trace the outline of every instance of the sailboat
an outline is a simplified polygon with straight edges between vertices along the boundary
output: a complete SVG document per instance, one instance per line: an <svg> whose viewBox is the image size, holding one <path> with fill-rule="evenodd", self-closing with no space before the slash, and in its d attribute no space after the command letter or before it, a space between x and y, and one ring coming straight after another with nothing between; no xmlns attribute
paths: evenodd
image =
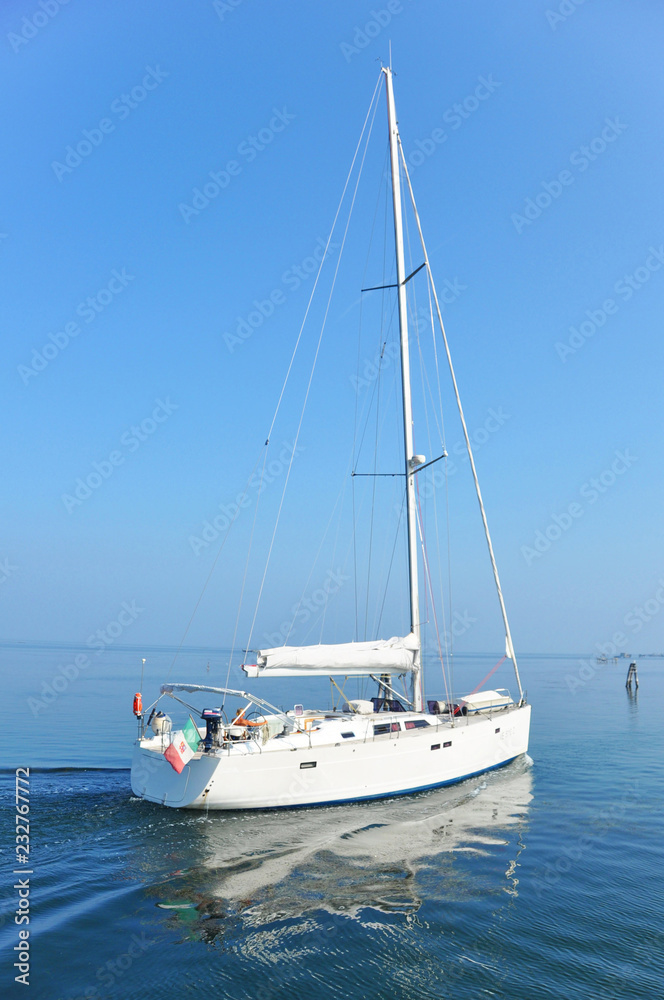
<svg viewBox="0 0 664 1000"><path fill-rule="evenodd" d="M299 703L286 712L247 690L181 682L162 684L159 698L146 718L139 696L133 710L139 721L131 772L132 792L139 798L170 807L206 810L237 810L311 806L384 798L447 785L510 763L527 752L531 710L523 691L469 437L413 193L397 125L391 67L382 67L387 105L396 277L395 289L398 304L403 432L403 476L405 495L410 630L407 635L381 639L303 646L284 645L257 650L242 667L247 678L275 677L358 677L377 683L376 697L348 699L330 710L308 709ZM507 690L476 690L460 699L425 701L422 679L422 619L419 594L417 476L432 463L414 450L406 286L415 273L405 274L401 168L407 183L432 292L444 344L484 530L504 628L505 656L513 666L519 696L513 699ZM203 708L199 722L190 716L184 728L173 732L171 717L157 708L161 698L171 698L190 709L184 694L205 694L217 701L242 700L246 707L232 720L219 708ZM398 679L406 679L407 694L397 692Z"/></svg>

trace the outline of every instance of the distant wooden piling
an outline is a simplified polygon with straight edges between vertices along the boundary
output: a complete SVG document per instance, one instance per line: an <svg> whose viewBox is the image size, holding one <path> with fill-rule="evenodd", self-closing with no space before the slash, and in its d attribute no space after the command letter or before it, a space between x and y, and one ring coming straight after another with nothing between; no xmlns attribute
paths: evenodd
<svg viewBox="0 0 664 1000"><path fill-rule="evenodd" d="M629 666L626 682L626 687L631 693L632 687L632 681L635 685L635 689L638 689L639 685L636 662L632 662Z"/></svg>

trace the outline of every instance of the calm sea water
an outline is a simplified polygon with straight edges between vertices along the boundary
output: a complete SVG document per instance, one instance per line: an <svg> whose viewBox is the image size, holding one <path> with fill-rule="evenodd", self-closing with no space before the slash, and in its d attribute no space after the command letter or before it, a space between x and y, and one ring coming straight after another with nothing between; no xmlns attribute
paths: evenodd
<svg viewBox="0 0 664 1000"><path fill-rule="evenodd" d="M137 653L109 650L56 691L52 682L77 651L21 648L0 650L8 723L1 734L3 900L0 921L3 995L62 1000L78 998L293 998L504 998L508 1000L658 998L664 995L664 840L662 775L664 674L662 660L639 660L639 697L629 698L624 688L627 662L585 668L579 685L580 658L522 658L521 668L534 706L530 758L452 787L393 800L307 810L205 815L167 810L132 799L127 770L135 728L130 706L141 669ZM30 767L30 993L13 981L18 929L16 925L14 767ZM183 654L171 678L224 684L219 653ZM149 653L144 691L149 697L168 673L172 654ZM485 674L485 662L465 660L469 689ZM258 692L269 699L279 697L266 683Z"/></svg>

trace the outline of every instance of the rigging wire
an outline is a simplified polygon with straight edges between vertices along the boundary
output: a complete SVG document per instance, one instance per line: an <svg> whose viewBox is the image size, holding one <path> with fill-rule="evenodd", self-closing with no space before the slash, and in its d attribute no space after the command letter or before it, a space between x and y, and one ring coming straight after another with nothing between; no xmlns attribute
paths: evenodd
<svg viewBox="0 0 664 1000"><path fill-rule="evenodd" d="M376 473L377 460L387 421L396 412L397 433L400 428L400 410L398 394L395 390L398 377L397 369L395 368L384 408L384 412L381 419L379 401L377 401L376 415L377 427L374 449L374 472L366 475L374 477L371 492L370 536L374 534L376 505L375 498L377 486L377 479L383 476L402 478L402 473ZM376 571L372 567L373 556L371 543L369 549L365 617L365 640L369 622L369 610L370 578L376 576ZM385 562L389 548L381 546L383 557L378 579L382 581ZM380 382L384 381L384 366L381 358L377 377ZM375 623L380 601L378 596L373 617ZM390 534L386 541L386 545L391 537L391 530L388 523L383 529ZM387 404L390 400L394 401L395 411L390 410ZM372 635L377 636L375 630ZM368 496L368 490L364 496ZM398 439L396 434L394 440ZM386 393L382 393L384 398Z"/></svg>
<svg viewBox="0 0 664 1000"><path fill-rule="evenodd" d="M319 557L337 508L342 503L348 477L346 474L343 479L342 485L334 504L325 529L322 536L307 579L305 583L298 603L296 607L287 633L283 643L284 647L286 645L295 625L295 621L302 605Z"/></svg>
<svg viewBox="0 0 664 1000"><path fill-rule="evenodd" d="M360 309L358 321L358 340L356 374L353 437L353 444L351 454L354 473L359 455L356 451L357 441L359 389L360 383L360 367L364 305L364 299L361 293L360 298ZM354 636L357 641L359 629L358 587L357 568L357 527L355 513L355 484L353 476L352 488L353 500L352 510L353 516L352 524L353 540L353 561L355 612L355 627ZM387 192L386 185L381 185L378 189L363 274L362 286L365 287L371 249L383 186ZM390 145L386 145L385 159L383 164L382 177L385 177L386 168ZM380 348L382 340L382 321L379 339L379 357L382 357L385 345ZM385 268L385 254L383 254L383 281ZM360 451L364 434L363 433L360 445ZM370 412L371 403L367 410Z"/></svg>
<svg viewBox="0 0 664 1000"><path fill-rule="evenodd" d="M295 452L299 438L330 308L331 301L337 278L364 164L377 108L376 104L368 131L342 240L325 311L311 369L291 455L268 551L266 562L260 586L255 609L251 624L246 649L251 648L251 641L266 579L279 523L292 468ZM379 77L362 129L326 246L326 250L321 261L287 374L279 399L277 410L280 405L303 331L327 252L336 224L362 141L381 80ZM274 427L276 411L270 430Z"/></svg>
<svg viewBox="0 0 664 1000"><path fill-rule="evenodd" d="M380 372L384 359L389 337L394 333L394 319L396 308L396 301L392 307L386 333L385 338L380 345L380 350L378 358L378 372L376 376L368 402L360 416L363 418L366 409L366 419L363 420L363 425L359 443L355 457L355 462L353 470L355 472L357 467L364 443L364 439L367 432L369 421L372 414L375 396L377 392Z"/></svg>
<svg viewBox="0 0 664 1000"><path fill-rule="evenodd" d="M441 425L440 425L443 453L447 455L439 362L433 312L433 306L431 290L431 278L428 269L426 269L430 328L435 362L436 380L438 391ZM453 602L451 561L452 563L449 498L449 467L447 457L444 457L444 464L445 506L446 519L448 615L451 627ZM444 633L445 650L448 666L452 696L454 699L454 635L450 626L449 636L445 628ZM434 508L436 534L439 583L441 589L440 602L444 613L445 604L443 590L443 577L441 559L441 551L437 504Z"/></svg>
<svg viewBox="0 0 664 1000"><path fill-rule="evenodd" d="M382 78L379 76L361 131L335 215L309 298L290 361L267 437L270 438L273 430L302 336L322 271L323 264L327 257L328 251L349 183L371 112ZM370 135L377 108L377 103L371 121L367 143ZM337 267L335 271L335 278L338 271L339 261L337 261ZM339 257L343 248L342 244Z"/></svg>
<svg viewBox="0 0 664 1000"><path fill-rule="evenodd" d="M440 374L431 291L431 279L427 269L427 292L429 311L429 330L431 334L435 367L438 401L438 411L424 358L414 282L412 291L413 305L411 312L414 318L418 350L428 445L430 454L434 454L427 399L431 400L431 411L440 440L442 454L446 456L445 429ZM443 576L442 572L438 505L435 501L436 495L436 474L432 469L430 478L434 500L432 504L435 530L440 596L439 604L441 612L443 629L442 640L445 651L445 660L449 667L441 660L445 683L447 686L446 668L449 673L450 652L449 644L452 640L448 634L446 608L442 582ZM452 621L452 603L450 549L449 491L447 458L445 456L446 518L448 553L448 574L449 620ZM414 268L413 256L410 241L410 231L408 227L408 214L404 213L405 226L410 258L410 270ZM435 597L431 580L431 593L430 598L435 612ZM425 587L425 597L430 592ZM450 672L450 685L453 689L452 680ZM418 503L420 496L418 483Z"/></svg>
<svg viewBox="0 0 664 1000"><path fill-rule="evenodd" d="M374 468L371 498L370 542L369 548L365 619L365 640L369 622L369 609L370 579L371 575L376 576L376 571L372 567L372 540L374 535L376 503L375 498L380 474L376 472L380 445L383 437L385 425L391 413L386 404L384 414L379 424L379 415L380 402L378 398L376 413L376 432L374 452ZM398 407L398 398L395 392L396 369L393 373L392 385L388 386L389 392L388 400L393 397ZM388 550L383 546L381 550L383 554L382 564L378 576L379 580L383 579L383 571ZM401 479L401 474L386 473L381 475L400 477ZM384 526L385 533L389 532L389 523ZM379 369L379 378L381 378L384 368ZM374 623L376 618L377 606L374 612ZM373 637L378 634L374 630ZM387 505L385 509L391 509Z"/></svg>
<svg viewBox="0 0 664 1000"><path fill-rule="evenodd" d="M385 605L390 586L396 536L400 529L400 521L404 496L404 490L402 482L403 476L392 478L390 497L383 495L382 509L396 516L396 526L393 525L394 517L386 518L383 527L383 536L380 548L381 556L379 572L373 574L381 584L382 589L376 590L376 596L373 617L372 637L378 638L378 631L382 617L382 610Z"/></svg>
<svg viewBox="0 0 664 1000"><path fill-rule="evenodd" d="M425 573L425 579L431 592L432 609L437 640L439 656L441 663L447 703L450 704L450 695L446 671L444 663L439 629L434 599L433 598L433 591L425 537L421 515L421 509L418 489L417 508L417 517L420 540L423 557L423 566Z"/></svg>
<svg viewBox="0 0 664 1000"><path fill-rule="evenodd" d="M246 498L252 479L260 461L261 454L265 451L265 457L267 453L267 440L258 455L257 459L247 480L242 495L242 500L237 503L237 509L230 522L224 536L221 541L210 570L206 578L202 589L173 658L166 676L167 682L180 653L206 590L217 564L222 551L230 534L231 529L237 519L242 508L242 501Z"/></svg>
<svg viewBox="0 0 664 1000"><path fill-rule="evenodd" d="M434 356L436 363L436 377L440 407L440 423L425 361L422 340L420 333L421 319L417 303L417 285L414 281L407 290L410 300L410 311L413 322L418 355L422 399L428 448L431 456L435 454L432 437L431 415L441 443L441 451L445 454L444 431L440 377L434 340ZM424 528L425 518L422 508L422 496L420 490L419 477L416 477L418 516L418 522L425 575L424 597L425 601L425 614L423 624L430 621L429 602L435 627L442 674L446 692L449 701L449 687L446 664L447 654L447 634L445 608L445 603L441 596L440 606L443 627L442 644L430 565L426 549ZM432 504L436 536L439 570L439 581L441 581L438 512L436 496L435 471L430 471L433 500ZM404 226L410 263L409 272L413 272L415 265L410 233L408 213L404 211ZM433 331L433 318L430 300L430 330ZM445 658L443 654L443 644L445 648Z"/></svg>
<svg viewBox="0 0 664 1000"><path fill-rule="evenodd" d="M341 501L339 507L339 516L337 522L334 545L333 547L331 564L335 567L336 561L336 555L339 539L344 503L349 476L347 471L344 477L341 495ZM322 643L323 634L329 601L330 594L326 593L318 641Z"/></svg>
<svg viewBox="0 0 664 1000"><path fill-rule="evenodd" d="M352 533L354 580L354 600L355 618L354 641L357 641L359 625L358 622L358 596L357 573L357 555L356 532L355 528L356 522L355 482L355 478L352 477L351 482L352 504L352 511L353 529Z"/></svg>
<svg viewBox="0 0 664 1000"><path fill-rule="evenodd" d="M374 104L372 123L376 113L377 105L376 99L382 79L382 72L378 78L362 128L358 142L325 248L309 299L303 319L274 412L267 437L250 474L242 494L243 499L247 496L250 485L263 453L263 467L261 473L261 485L263 479L271 435L276 421L298 349L306 321L320 276L323 264L327 257L334 230L366 128ZM180 653L229 535L242 507L239 503L238 508L233 516L219 547L169 668L166 679L169 678ZM248 555L243 580L237 618L234 633L232 650L228 665L227 684L231 667L248 566ZM254 515L254 526L257 519ZM252 540L254 528L252 525ZM291 454L291 466L293 458Z"/></svg>
<svg viewBox="0 0 664 1000"><path fill-rule="evenodd" d="M426 367L421 336L418 322L416 325L416 332L426 427L429 454L434 455L430 417L429 399L434 422L439 435L442 453L446 454L440 377L435 341L429 281L427 279L427 289L429 294L430 316L431 324L429 329L432 334L436 364L436 373L440 410L440 423L436 409L436 403ZM433 497L432 507L435 532L438 569L438 580L441 591L439 603L442 620L442 641L445 651L445 659L449 664L449 650L446 608L442 585L442 568L440 554L440 534L438 512L438 505L436 501L436 474L434 470L429 471ZM434 611L436 599L432 580L430 597ZM441 659L443 673L447 669ZM448 571L448 581L451 590L451 579ZM418 482L418 502L421 502ZM447 524L449 541L449 513ZM425 596L429 593L425 587ZM450 623L451 621L451 605L450 607Z"/></svg>
<svg viewBox="0 0 664 1000"><path fill-rule="evenodd" d="M405 507L406 495L405 488L402 491L402 501L395 533L394 543L393 543L390 561L379 615L374 635L378 636L379 632L388 591L389 582L392 570L393 563L401 528Z"/></svg>
<svg viewBox="0 0 664 1000"><path fill-rule="evenodd" d="M431 281L433 296L453 387L462 427L482 520L499 602L505 630L506 653L512 662L519 690L520 704L524 702L524 695L515 654L504 600L484 506L473 454L457 383L441 312L432 276L420 221L402 147L398 139L401 156L410 194L421 243Z"/></svg>
<svg viewBox="0 0 664 1000"><path fill-rule="evenodd" d="M382 367L382 353L377 379L376 408L376 420L374 450L373 479L372 486L368 557L367 562L367 578L365 606L364 639L367 640L367 633L369 613L369 601L372 555L375 512L375 503L377 484L378 450L379 434L380 394Z"/></svg>
<svg viewBox="0 0 664 1000"><path fill-rule="evenodd" d="M247 576L249 567L254 535L257 519L258 510L268 453L268 440L266 440L264 455L263 465L261 470L260 479L249 542L242 581L231 647L231 651L229 656L225 687L228 687L236 640L238 631L243 600Z"/></svg>

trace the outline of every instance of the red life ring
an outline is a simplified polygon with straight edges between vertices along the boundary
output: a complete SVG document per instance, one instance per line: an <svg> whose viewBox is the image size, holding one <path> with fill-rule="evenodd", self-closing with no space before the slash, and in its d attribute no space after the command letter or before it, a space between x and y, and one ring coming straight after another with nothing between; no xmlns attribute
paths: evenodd
<svg viewBox="0 0 664 1000"><path fill-rule="evenodd" d="M142 697L141 693L136 693L134 697L133 706L133 713L138 717L142 716Z"/></svg>

